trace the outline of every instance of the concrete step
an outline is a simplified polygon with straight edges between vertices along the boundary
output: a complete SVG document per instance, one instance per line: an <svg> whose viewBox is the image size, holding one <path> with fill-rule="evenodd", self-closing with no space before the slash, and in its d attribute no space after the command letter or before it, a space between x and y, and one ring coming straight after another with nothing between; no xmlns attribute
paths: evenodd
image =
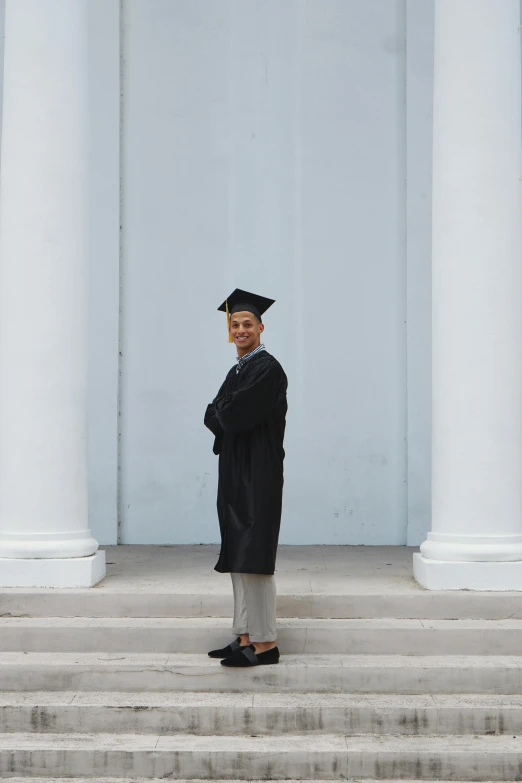
<svg viewBox="0 0 522 783"><path fill-rule="evenodd" d="M2 783L93 783L93 778L77 777L58 778L54 777L14 777L2 778ZM138 778L125 776L125 783L164 783L165 778ZM96 779L96 783L122 783L122 777L98 777ZM238 780L222 781L220 783L266 783L266 781ZM192 779L189 781L186 779L178 779L178 783L202 783L202 779ZM285 783L302 783L302 781L290 780L286 780ZM311 780L306 783L325 783L325 781ZM405 781L402 783L421 783L421 781ZM366 781L366 783L377 783L377 781ZM379 783L389 783L386 781L379 781ZM460 781L452 781L451 783L458 783ZM451 782L448 781L440 783L449 783Z"/></svg>
<svg viewBox="0 0 522 783"><path fill-rule="evenodd" d="M42 692L16 693L0 692L0 732L79 733L143 734L262 735L274 735L314 733L343 734L451 735L522 734L522 696L464 695L366 695L305 693L301 694L261 693L151 693L141 694L94 692Z"/></svg>
<svg viewBox="0 0 522 783"><path fill-rule="evenodd" d="M93 778L77 777L58 778L52 777L10 777L6 778L2 778L2 783L93 783ZM165 778L138 778L125 776L125 783L164 783ZM108 777L96 777L96 783L122 783L122 778ZM221 783L266 783L266 781L256 780L235 780L222 780ZM364 783L392 783L392 779L382 779L378 780L366 778ZM202 783L202 778L198 779L177 779L178 783ZM417 780L400 780L395 779L393 783L423 783ZM464 781L452 780L454 781L439 781L436 783L464 783ZM285 779L285 783L302 783L302 780L293 780ZM310 780L306 783L326 783L326 780ZM495 783L492 781L487 781L483 783ZM515 781L508 781L505 783L515 783Z"/></svg>
<svg viewBox="0 0 522 783"><path fill-rule="evenodd" d="M352 620L284 619L279 622L278 640L281 651L288 654L319 654L323 652L348 654L479 655L517 655L522 649L522 620L431 620L407 619ZM69 652L112 652L199 653L227 643L232 637L229 619L219 618L3 618L0 622L0 651Z"/></svg>
<svg viewBox="0 0 522 783"><path fill-rule="evenodd" d="M55 778L57 777L14 777L2 778L2 783L93 783L93 778L79 777ZM164 783L165 778L138 778L125 776L125 783ZM122 777L98 777L96 779L96 783L122 783ZM266 781L239 780L227 781L222 780L221 783L266 783ZM202 783L201 779L182 780L178 778L178 783ZM286 780L285 783L302 783L302 781L290 780ZM325 783L325 781L314 780L306 783ZM402 783L421 783L421 781L405 781ZM385 781L379 781L379 783L388 783ZM451 783L458 783L460 782L451 781ZM378 783L374 781L371 783ZM370 783L370 781L365 782Z"/></svg>
<svg viewBox="0 0 522 783"><path fill-rule="evenodd" d="M370 619L388 618L409 619L522 619L522 593L427 592L415 586L416 592L380 592L372 593L343 592L350 588L347 580L336 584L337 591L313 592L309 589L286 587L278 596L278 617ZM230 617L232 613L232 598L228 583L226 591L203 589L190 589L190 585L179 585L171 592L146 589L135 590L109 589L103 581L96 589L37 589L13 588L0 590L0 617Z"/></svg>
<svg viewBox="0 0 522 783"><path fill-rule="evenodd" d="M200 778L214 780L233 778L285 779L293 777L299 780L357 778L386 778L417 777L424 780L460 779L464 781L518 780L522 767L522 743L519 737L506 736L470 737L424 737L318 735L314 734L260 737L175 735L165 736L134 734L29 734L0 734L0 774L44 775L50 770L57 776L86 776L97 780L99 776L187 779Z"/></svg>
<svg viewBox="0 0 522 783"><path fill-rule="evenodd" d="M501 694L522 695L522 656L461 656L311 655L283 656L279 665L240 670L226 668L205 655L167 654L39 653L0 653L0 691L81 691L162 692L166 691L221 692L311 692L405 694Z"/></svg>

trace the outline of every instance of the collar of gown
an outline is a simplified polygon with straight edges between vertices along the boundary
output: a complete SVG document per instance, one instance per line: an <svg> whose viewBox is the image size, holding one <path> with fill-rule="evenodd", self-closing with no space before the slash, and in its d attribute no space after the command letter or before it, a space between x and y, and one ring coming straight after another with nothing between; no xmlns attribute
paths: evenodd
<svg viewBox="0 0 522 783"><path fill-rule="evenodd" d="M266 345L262 344L249 353L242 357L237 357L237 363L236 372L238 373L243 366L255 355L256 355L262 351L266 350L265 346Z"/></svg>

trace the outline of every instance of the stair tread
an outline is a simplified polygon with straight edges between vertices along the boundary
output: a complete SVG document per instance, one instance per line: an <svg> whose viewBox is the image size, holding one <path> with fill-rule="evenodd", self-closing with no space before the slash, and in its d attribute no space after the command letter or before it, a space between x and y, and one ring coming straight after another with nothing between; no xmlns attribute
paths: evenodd
<svg viewBox="0 0 522 783"><path fill-rule="evenodd" d="M240 736L178 734L167 736L135 734L106 734L102 733L82 734L72 733L66 734L0 733L0 751L60 749L141 751L207 752L256 752L271 754L297 751L318 752L383 752L397 754L403 752L428 753L449 752L514 753L522 755L522 746L519 737L501 735L489 736L450 736L344 735L326 734Z"/></svg>
<svg viewBox="0 0 522 783"><path fill-rule="evenodd" d="M77 777L58 778L42 777L14 777L9 778L2 778L2 783L94 783L93 778ZM164 783L165 778L143 778L127 777L123 778L103 777L96 776L95 783ZM370 781L365 779L364 783L425 783L425 781L388 780ZM226 780L220 779L219 783L266 783L266 780ZM176 778L176 783L209 783L209 779L180 779ZM306 783L331 783L331 780L307 780ZM284 783L303 783L302 779L296 780L285 779ZM436 783L450 783L449 781L439 781ZM483 783L499 783L494 781L486 781ZM505 781L502 783L515 783L515 781ZM460 783L459 781L451 781L451 783Z"/></svg>
<svg viewBox="0 0 522 783"><path fill-rule="evenodd" d="M381 585L366 581L359 591L353 589L353 579L339 580L323 589L317 583L312 591L309 582L288 583L278 574L278 618L447 618L522 619L522 593L472 593L468 591L442 591L431 594L427 591L395 592L393 581L385 591ZM229 617L232 612L233 599L229 583L217 581L213 586L178 582L168 587L161 585L155 589L148 584L138 587L109 587L104 581L94 588L0 588L0 618L59 617L103 617L182 618Z"/></svg>
<svg viewBox="0 0 522 783"><path fill-rule="evenodd" d="M77 777L58 778L40 777L12 777L8 778L2 778L2 783L93 783L93 778ZM406 779L381 779L377 780L364 778L364 783L426 783L425 781ZM125 777L124 783L164 783L165 778L145 778ZM96 776L96 783L122 783L122 778L104 777ZM226 780L220 779L220 783L266 783L266 780ZM176 783L209 783L209 779L180 779L176 778ZM331 780L313 780L307 779L306 783L331 783ZM441 780L436 783L469 783L469 781L460 781L458 780L446 781ZM302 779L285 779L284 783L303 783ZM498 783L498 781L482 781L482 783ZM507 780L502 783L514 783L516 782Z"/></svg>
<svg viewBox="0 0 522 783"><path fill-rule="evenodd" d="M489 630L493 629L522 630L522 619L485 620L479 619L464 619L436 620L424 618L412 619L388 618L354 619L283 618L277 621L280 628L299 628L365 630L395 629L404 630ZM224 617L89 617L0 617L0 628L20 627L25 628L44 628L48 630L55 628L163 628L175 630L188 627L193 628L222 628L230 633L230 618Z"/></svg>
<svg viewBox="0 0 522 783"><path fill-rule="evenodd" d="M278 666L295 667L312 666L329 667L348 666L369 668L380 667L391 667L434 668L451 666L462 668L473 666L482 668L505 667L515 668L522 667L522 656L506 655L443 655L433 656L429 655L373 654L354 655L338 653L327 655L303 654L283 655ZM94 652L87 653L75 652L0 652L0 666L5 665L35 664L54 666L71 665L138 666L153 667L162 666L207 667L211 668L219 666L219 662L203 653L138 653L116 652L112 653ZM277 667L269 667L272 672Z"/></svg>
<svg viewBox="0 0 522 783"><path fill-rule="evenodd" d="M323 655L305 654L283 655L278 666L263 666L252 669L227 669L203 653L196 654L41 652L0 652L0 690L14 692L54 691L115 692L222 692L321 692L408 694L454 694L465 693L522 694L522 657L505 656L357 655L341 654Z"/></svg>
<svg viewBox="0 0 522 783"><path fill-rule="evenodd" d="M288 710L307 707L322 708L349 707L353 708L406 709L458 709L505 708L522 709L522 696L486 694L421 695L324 693L243 693L221 692L148 692L60 691L10 692L0 692L0 707L38 707L127 707L131 709L138 707L162 708L181 707L269 707L279 710Z"/></svg>

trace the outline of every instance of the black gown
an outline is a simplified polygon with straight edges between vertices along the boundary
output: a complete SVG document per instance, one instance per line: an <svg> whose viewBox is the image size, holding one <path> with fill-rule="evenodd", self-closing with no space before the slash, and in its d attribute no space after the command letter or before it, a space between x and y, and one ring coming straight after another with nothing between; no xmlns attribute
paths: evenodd
<svg viewBox="0 0 522 783"><path fill-rule="evenodd" d="M217 505L221 536L221 551L215 571L262 574L274 574L281 516L283 484L284 437L287 406L287 378L279 362L265 350L249 359L237 374L235 365L229 372L215 399L207 408L204 421L215 437L214 453L219 455L219 476Z"/></svg>

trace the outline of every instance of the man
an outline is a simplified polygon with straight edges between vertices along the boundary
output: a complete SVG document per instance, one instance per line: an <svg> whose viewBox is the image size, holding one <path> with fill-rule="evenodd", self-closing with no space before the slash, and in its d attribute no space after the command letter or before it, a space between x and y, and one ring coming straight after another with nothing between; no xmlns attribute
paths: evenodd
<svg viewBox="0 0 522 783"><path fill-rule="evenodd" d="M267 352L261 341L263 330L262 315L275 301L237 289L218 310L226 312L229 341L235 343L237 351L237 365L230 370L214 401L206 409L205 424L215 436L214 453L219 455L218 513L221 537L221 551L215 571L231 573L234 596L234 612L233 631L237 638L229 646L209 652L209 657L220 658L223 666L240 667L279 663L279 651L276 645L276 592L274 575L282 506L285 417L287 409L287 378L279 362Z"/></svg>

